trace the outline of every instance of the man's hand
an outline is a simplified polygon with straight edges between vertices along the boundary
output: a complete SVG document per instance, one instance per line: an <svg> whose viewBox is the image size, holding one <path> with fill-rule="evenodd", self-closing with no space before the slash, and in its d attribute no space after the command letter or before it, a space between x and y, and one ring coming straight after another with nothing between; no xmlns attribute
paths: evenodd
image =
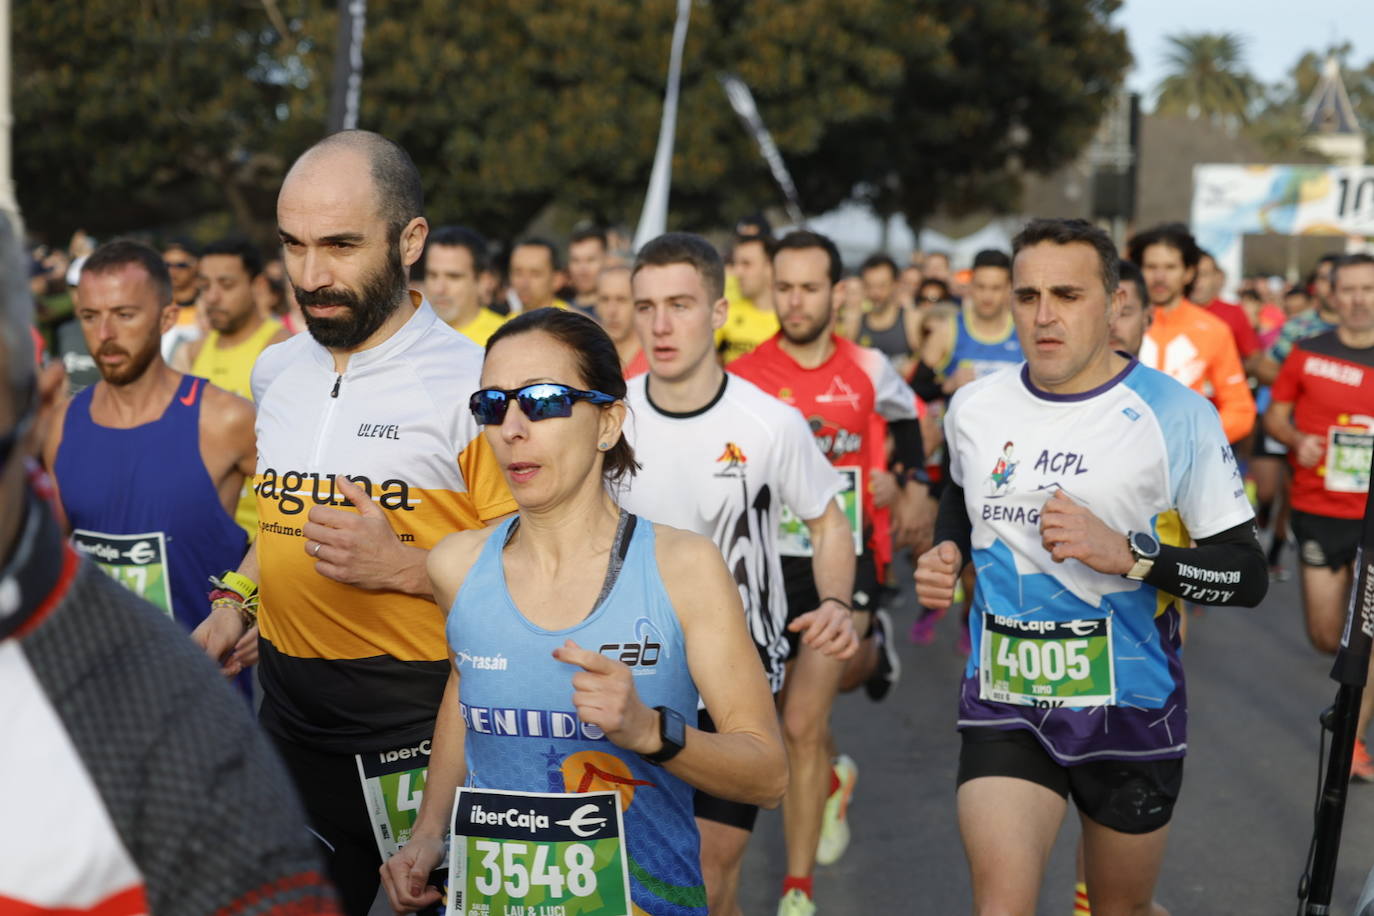
<svg viewBox="0 0 1374 916"><path fill-rule="evenodd" d="M232 653L222 667L222 673L227 677L232 678L258 662L258 645L259 627L255 625L248 629L235 645Z"/></svg>
<svg viewBox="0 0 1374 916"><path fill-rule="evenodd" d="M869 483L874 505L878 508L884 508L890 505L899 498L901 490L896 477L892 472L885 470L870 470L869 475Z"/></svg>
<svg viewBox="0 0 1374 916"><path fill-rule="evenodd" d="M911 481L905 487L892 512L892 536L894 548L910 548L919 552L928 549L933 539L933 531L939 505L930 498L927 485Z"/></svg>
<svg viewBox="0 0 1374 916"><path fill-rule="evenodd" d="M827 600L811 611L798 616L787 628L791 631L801 633L802 643L832 658L843 661L853 656L858 649L859 641L852 619L852 611L833 600Z"/></svg>
<svg viewBox="0 0 1374 916"><path fill-rule="evenodd" d="M316 561L315 571L328 578L361 588L381 590L400 590L396 572L411 565L408 550L394 533L384 512L357 484L340 475L335 479L338 490L358 509L356 513L328 506L315 506L310 511L302 532L306 539L303 550Z"/></svg>
<svg viewBox="0 0 1374 916"><path fill-rule="evenodd" d="M440 890L426 884L430 872L442 862L444 845L441 839L426 836L414 837L380 867L381 881L393 910L398 914L413 912L431 905L441 900Z"/></svg>
<svg viewBox="0 0 1374 916"><path fill-rule="evenodd" d="M1056 491L1042 506L1040 521L1042 544L1056 562L1075 558L1099 573L1119 575L1129 572L1136 562L1129 548L1125 534L1113 531L1085 507L1077 503L1061 489Z"/></svg>
<svg viewBox="0 0 1374 916"><path fill-rule="evenodd" d="M1312 468L1319 466L1325 454L1326 440L1319 436L1311 434L1299 434L1295 452L1296 461L1303 467Z"/></svg>
<svg viewBox="0 0 1374 916"><path fill-rule="evenodd" d="M557 660L582 668L572 679L573 701L579 720L600 727L614 744L636 753L653 753L659 749L660 742L655 710L646 706L638 696L630 667L599 653L582 648L570 638L552 653Z"/></svg>
<svg viewBox="0 0 1374 916"><path fill-rule="evenodd" d="M191 640L203 649L212 660L224 667L230 663L227 657L245 635L245 628L242 616L232 607L222 605L211 609L210 613L191 633ZM226 670L226 675L232 674ZM256 634L256 628L252 631Z"/></svg>
<svg viewBox="0 0 1374 916"><path fill-rule="evenodd" d="M914 573L916 593L919 604L925 607L935 609L947 608L953 603L955 590L963 563L960 550L952 541L942 541L920 556Z"/></svg>

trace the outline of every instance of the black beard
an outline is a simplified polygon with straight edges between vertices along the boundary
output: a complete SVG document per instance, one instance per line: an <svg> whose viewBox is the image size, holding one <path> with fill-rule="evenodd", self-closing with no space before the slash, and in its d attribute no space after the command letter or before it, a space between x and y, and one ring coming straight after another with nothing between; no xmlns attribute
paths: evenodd
<svg viewBox="0 0 1374 916"><path fill-rule="evenodd" d="M389 245L388 257L382 268L366 278L360 291L323 288L308 293L293 284L296 299L301 307L308 331L317 342L329 349L352 350L368 339L395 311L403 300L408 286L407 275L398 250ZM313 316L306 306L345 306L349 311L345 316L326 318Z"/></svg>
<svg viewBox="0 0 1374 916"><path fill-rule="evenodd" d="M782 329L783 336L791 343L798 346L805 346L811 344L826 333L829 322L818 322L799 336L794 336L784 325Z"/></svg>
<svg viewBox="0 0 1374 916"><path fill-rule="evenodd" d="M140 379L160 352L160 336L153 336L142 349L135 353L130 353L130 361L120 368L110 369L98 359L101 352L108 354L127 352L109 343L97 352L97 366L106 383L116 387L123 387Z"/></svg>

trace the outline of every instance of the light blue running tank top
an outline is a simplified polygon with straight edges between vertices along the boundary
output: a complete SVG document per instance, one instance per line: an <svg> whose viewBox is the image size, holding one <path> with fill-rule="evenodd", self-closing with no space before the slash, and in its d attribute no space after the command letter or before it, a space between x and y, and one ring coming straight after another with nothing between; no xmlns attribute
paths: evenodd
<svg viewBox="0 0 1374 916"><path fill-rule="evenodd" d="M947 370L951 374L959 368L967 366L972 368L977 379L1007 367L1021 363L1025 359L1015 330L1011 328L1006 336L997 341L984 341L974 336L966 321L964 312L961 308L956 317L956 339Z"/></svg>
<svg viewBox="0 0 1374 916"><path fill-rule="evenodd" d="M591 615L573 627L552 632L533 625L513 604L506 583L501 554L519 518L506 521L492 533L461 587L447 618L447 638L460 672L460 707L466 726L466 783L469 787L546 792L567 792L617 789L621 792L633 903L652 916L705 916L707 909L699 862L699 838L693 814L693 789L682 780L610 742L599 727L580 722L572 702L572 677L582 669L553 659L552 651L570 638L583 648L598 650L631 666L639 698L649 707L668 706L694 724L699 696L688 668L684 641L677 617L659 575L652 524L622 512L606 585Z"/></svg>

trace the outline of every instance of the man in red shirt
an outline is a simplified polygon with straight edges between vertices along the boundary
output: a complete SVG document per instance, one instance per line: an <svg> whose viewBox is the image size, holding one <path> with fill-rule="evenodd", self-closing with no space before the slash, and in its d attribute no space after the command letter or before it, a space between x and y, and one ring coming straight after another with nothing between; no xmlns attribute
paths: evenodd
<svg viewBox="0 0 1374 916"><path fill-rule="evenodd" d="M1337 650L1344 625L1367 497L1371 453L1374 449L1374 257L1359 253L1338 261L1332 276L1337 328L1296 343L1284 362L1272 391L1272 402L1264 417L1266 431L1288 447L1293 473L1290 493L1292 508L1291 526L1298 544L1308 636L1316 648L1331 655ZM1374 768L1363 737L1374 708L1368 687L1361 707L1352 776L1374 782Z"/></svg>
<svg viewBox="0 0 1374 916"><path fill-rule="evenodd" d="M1203 305L1206 310L1224 321L1230 329L1240 358L1247 372L1252 372L1262 352L1260 341L1245 309L1238 304L1222 300L1220 294L1227 276L1209 252L1201 250L1196 276L1189 294L1192 301Z"/></svg>
<svg viewBox="0 0 1374 916"><path fill-rule="evenodd" d="M807 417L817 444L835 466L852 477L853 487L841 496L857 526L855 544L858 559L852 610L862 615L855 628L870 635L849 666L803 644L795 644L782 699L783 728L793 775L783 807L788 868L781 913L809 913L812 872L819 857L828 864L841 854L849 836L842 817L830 819L821 831L829 795L849 793L858 770L842 756L832 777L829 720L831 705L842 682L860 682L880 663L879 643L887 647L880 659L893 667L890 620L876 607L892 545L879 513L890 508L900 537L912 537L911 530L934 521L923 475L924 458L918 421L923 406L883 354L840 337L832 331L843 264L832 240L815 233L797 230L778 242L772 254L773 298L782 330L750 352L729 364L728 369L798 409ZM814 607L818 600L805 544L785 533L779 538L790 614ZM883 670L870 685L870 696L885 694L897 672ZM893 460L889 465L884 432L878 420L886 420L894 442ZM882 621L870 630L869 620Z"/></svg>

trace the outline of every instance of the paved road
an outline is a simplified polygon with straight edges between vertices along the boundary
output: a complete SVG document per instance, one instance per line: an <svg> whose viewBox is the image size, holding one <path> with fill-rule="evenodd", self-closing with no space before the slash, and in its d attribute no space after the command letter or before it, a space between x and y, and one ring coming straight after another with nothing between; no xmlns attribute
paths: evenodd
<svg viewBox="0 0 1374 916"><path fill-rule="evenodd" d="M1296 887L1310 839L1317 774L1318 713L1334 699L1335 684L1327 678L1330 663L1307 645L1296 584L1277 582L1257 609L1213 609L1192 618L1185 658L1190 694L1190 753L1157 898L1175 914L1280 914L1296 912ZM820 914L953 914L969 912L971 896L956 820L954 788L958 743L954 727L957 683L964 663L956 650L956 623L946 617L934 645L919 647L906 642L912 597L908 586L897 618L904 679L882 704L872 704L861 692L840 698L833 721L841 747L857 760L861 774L850 812L855 836L846 857L816 875L816 897ZM1333 913L1350 913L1374 858L1374 785L1354 785L1347 810ZM764 812L746 860L743 902L747 916L772 916L785 866L779 812ZM1071 808L1040 897L1040 913L1068 916L1071 910L1073 853L1079 829Z"/></svg>

